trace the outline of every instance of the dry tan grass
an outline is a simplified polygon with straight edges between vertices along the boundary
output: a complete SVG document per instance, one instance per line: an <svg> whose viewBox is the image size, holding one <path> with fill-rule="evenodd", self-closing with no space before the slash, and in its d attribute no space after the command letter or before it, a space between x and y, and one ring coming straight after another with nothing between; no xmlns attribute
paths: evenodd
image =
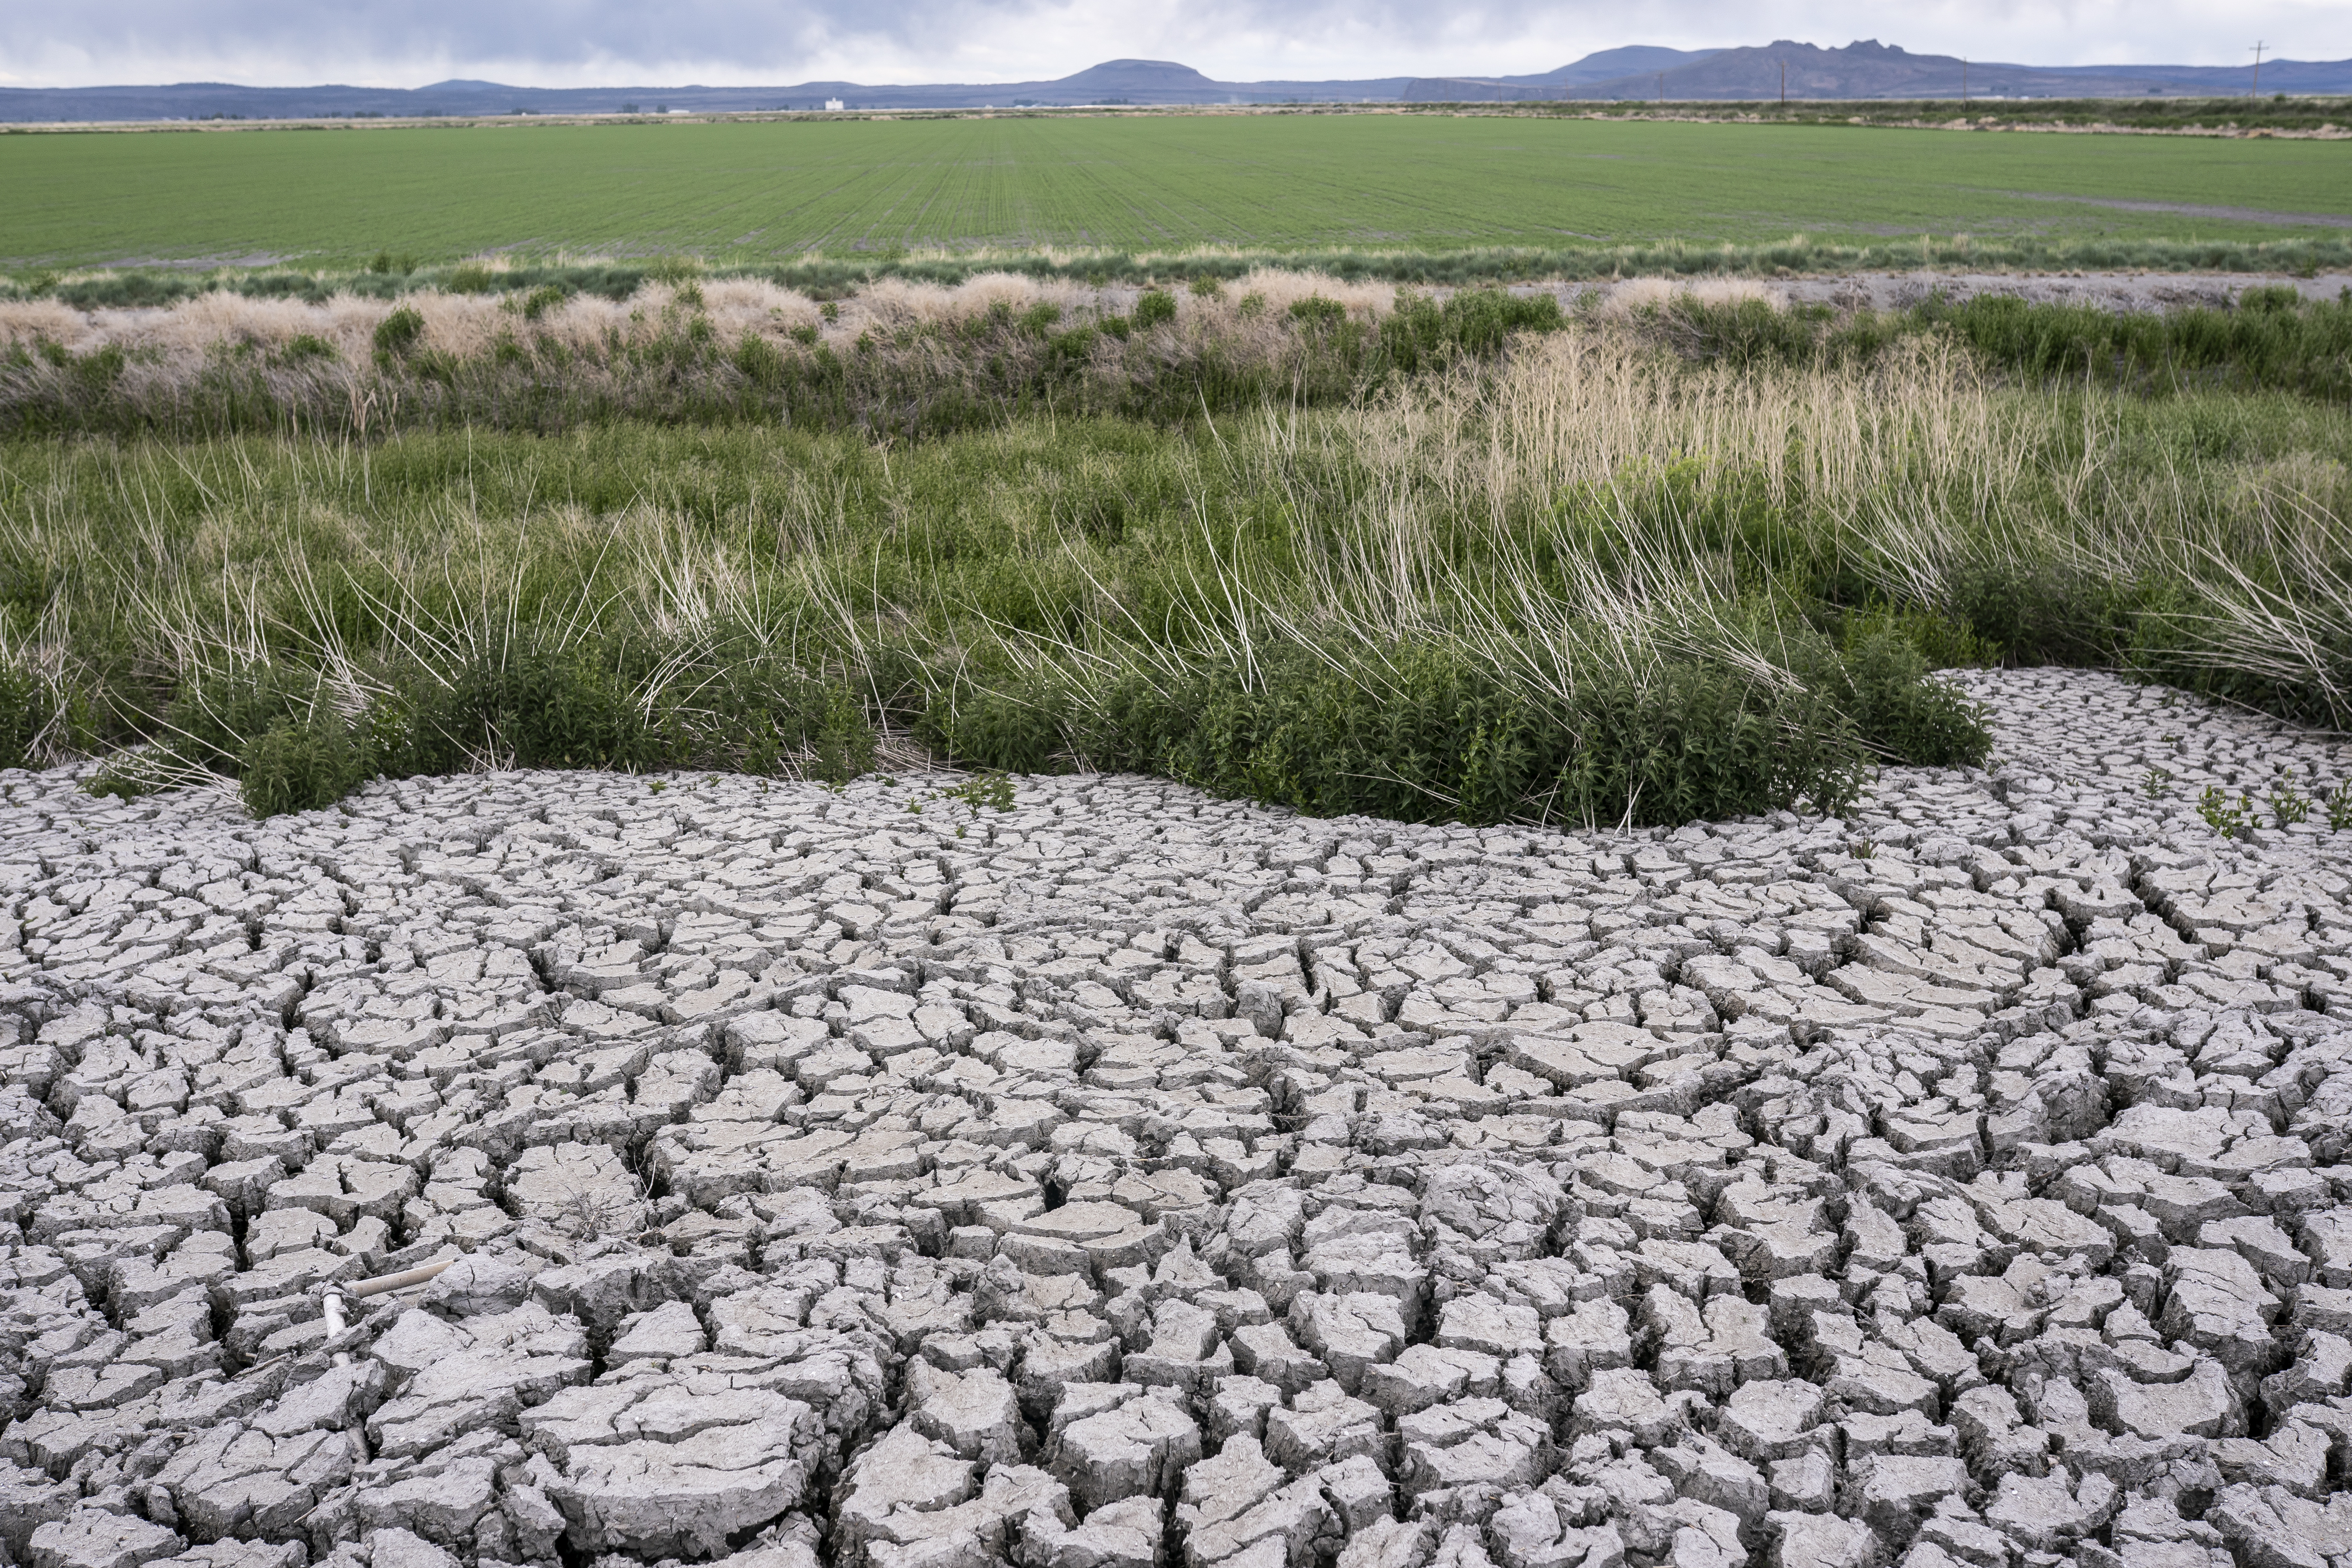
<svg viewBox="0 0 2352 1568"><path fill-rule="evenodd" d="M29 348L41 342L55 342L79 353L96 346L104 340L92 341L92 321L89 315L51 300L0 301L0 349Z"/></svg>
<svg viewBox="0 0 2352 1568"><path fill-rule="evenodd" d="M714 279L682 284L649 282L623 302L578 294L525 321L520 293L454 293L422 289L390 302L340 294L321 305L214 291L165 308L78 310L53 300L0 301L0 353L47 342L81 355L112 344L168 363L185 364L225 348L280 351L303 335L330 343L347 364L365 363L376 328L396 309L414 309L425 321L424 347L466 359L489 352L501 336L543 335L575 352L593 352L663 334L694 313L705 317L719 342L730 345L753 333L776 339L812 326L835 343L969 321L1000 309L1023 313L1041 304L1055 306L1073 324L1129 309L1136 289L1098 289L1083 282L987 272L951 288L898 279L882 279L835 303L832 321L807 295L757 279ZM1178 289L1179 329L1252 336L1255 321L1281 317L1298 300L1318 296L1338 301L1358 319L1373 319L1393 309L1397 289L1386 283L1349 283L1323 274L1261 268L1206 297ZM474 264L495 272L508 265L495 257ZM1255 296L1264 310L1244 314L1242 301Z"/></svg>
<svg viewBox="0 0 2352 1568"><path fill-rule="evenodd" d="M1677 299L1689 298L1703 305L1718 306L1760 300L1780 309L1786 301L1780 290L1754 279L1735 278L1677 279L1638 278L1617 282L1605 291L1602 309L1608 314L1623 318L1647 308L1664 308Z"/></svg>
<svg viewBox="0 0 2352 1568"><path fill-rule="evenodd" d="M1367 318L1384 314L1393 309L1397 290L1394 285L1383 282L1348 282L1319 272L1260 268L1254 269L1235 283L1226 285L1221 294L1233 303L1253 294L1265 298L1270 312L1286 312L1292 304L1315 296L1337 301L1353 315Z"/></svg>

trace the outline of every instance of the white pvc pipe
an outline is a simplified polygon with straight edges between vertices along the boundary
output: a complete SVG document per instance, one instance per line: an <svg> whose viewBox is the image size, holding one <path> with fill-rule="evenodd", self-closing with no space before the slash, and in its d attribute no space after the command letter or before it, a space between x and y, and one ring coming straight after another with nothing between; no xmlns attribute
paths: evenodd
<svg viewBox="0 0 2352 1568"><path fill-rule="evenodd" d="M330 1283L323 1295L323 1315L330 1341L341 1334L346 1328L345 1298L358 1300L425 1283L437 1277L457 1259L450 1258L402 1272L350 1284ZM349 1352L336 1352L331 1361L335 1366L349 1365Z"/></svg>
<svg viewBox="0 0 2352 1568"><path fill-rule="evenodd" d="M405 1271L356 1283L346 1288L348 1294L355 1299L364 1298L426 1282L436 1277L456 1262L457 1258L448 1258Z"/></svg>

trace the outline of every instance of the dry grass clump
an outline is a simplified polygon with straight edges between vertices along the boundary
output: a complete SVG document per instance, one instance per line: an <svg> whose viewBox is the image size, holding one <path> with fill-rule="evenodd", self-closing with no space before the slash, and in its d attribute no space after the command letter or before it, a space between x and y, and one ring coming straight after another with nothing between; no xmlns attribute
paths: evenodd
<svg viewBox="0 0 2352 1568"><path fill-rule="evenodd" d="M1779 310L1787 303L1782 291L1752 279L1732 278L1674 279L1635 278L1611 284L1601 291L1604 314L1622 319L1646 310L1661 310L1685 300L1706 308L1735 306L1757 300Z"/></svg>
<svg viewBox="0 0 2352 1568"><path fill-rule="evenodd" d="M1239 301L1254 295L1263 299L1270 314L1286 312L1297 303L1315 297L1334 301L1344 307L1350 316L1367 320L1388 313L1395 305L1397 288L1393 283L1376 281L1346 281L1324 273L1260 268L1252 270L1238 281L1225 286L1211 306L1238 307Z"/></svg>
<svg viewBox="0 0 2352 1568"><path fill-rule="evenodd" d="M0 350L29 350L42 343L56 343L77 354L89 352L104 342L94 316L49 299L23 300L0 300Z"/></svg>

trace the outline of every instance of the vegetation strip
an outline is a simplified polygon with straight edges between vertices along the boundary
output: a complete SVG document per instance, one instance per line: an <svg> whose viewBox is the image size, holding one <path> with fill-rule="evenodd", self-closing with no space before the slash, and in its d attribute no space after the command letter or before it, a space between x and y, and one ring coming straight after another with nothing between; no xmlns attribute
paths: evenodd
<svg viewBox="0 0 2352 1568"><path fill-rule="evenodd" d="M492 300L374 311L361 364L335 348L196 361L221 379L173 419L85 419L105 440L20 437L0 460L0 568L13 755L114 754L94 782L117 792L226 773L263 813L324 803L367 777L484 766L715 767L835 779L929 755L1014 773L1077 766L1159 772L1232 795L1408 819L1670 822L1850 801L1879 760L1979 761L1984 734L1969 704L1926 671L1992 660L2120 665L2299 718L2344 720L2347 307L2260 295L2237 310L2130 318L1993 300L1883 319L1681 296L1612 314L1561 315L1550 296L1412 296L1265 276L1253 290L1144 293L1122 318L1066 321L1008 295L873 291L795 324L730 308L717 284L678 286L619 315L643 336L563 351L565 300L508 315ZM94 388L51 408L136 410L137 362L26 353L7 385ZM469 356L435 335L508 321Z"/></svg>

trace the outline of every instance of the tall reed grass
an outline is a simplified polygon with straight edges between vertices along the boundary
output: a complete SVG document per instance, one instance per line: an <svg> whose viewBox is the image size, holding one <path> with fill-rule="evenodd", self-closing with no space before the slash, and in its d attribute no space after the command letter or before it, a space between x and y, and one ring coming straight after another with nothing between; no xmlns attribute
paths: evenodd
<svg viewBox="0 0 2352 1568"><path fill-rule="evenodd" d="M1981 760L1985 732L1930 668L1996 658L2111 663L2330 723L2352 705L2352 417L2310 396L2185 390L2164 399L2074 376L2008 382L1955 333L1895 335L1868 353L1694 353L1667 341L1664 310L1511 334L1508 320L1301 291L1302 315L1186 293L1147 333L1355 331L1403 370L1330 407L1265 395L1237 413L1150 423L1045 405L914 445L804 426L608 424L551 435L479 429L14 441L0 449L0 739L30 761L109 755L99 786L130 791L202 775L236 777L257 811L322 803L367 775L506 764L739 768L833 778L925 755L1006 769L1136 767L1306 809L1468 820L1674 821L1790 805L1838 809L1880 763ZM914 292L862 303L867 320L998 321L1027 298L956 300ZM468 330L457 313L419 334Z"/></svg>

